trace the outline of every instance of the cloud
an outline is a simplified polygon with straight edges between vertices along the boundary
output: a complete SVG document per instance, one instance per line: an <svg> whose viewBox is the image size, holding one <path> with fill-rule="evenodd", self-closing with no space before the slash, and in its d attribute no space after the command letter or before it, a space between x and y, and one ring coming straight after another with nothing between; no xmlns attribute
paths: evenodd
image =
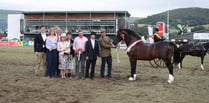
<svg viewBox="0 0 209 103"><path fill-rule="evenodd" d="M132 16L144 17L150 15L158 13L172 9L190 7L199 7L208 8L209 6L209 1L207 0L193 0L195 1L187 0L139 0L1 0L0 2L1 6L0 8L3 9L9 9L27 11L48 11L46 10L53 11L81 11L98 10L96 11L103 10L101 11L109 10L113 11L118 10L122 10L129 11Z"/></svg>

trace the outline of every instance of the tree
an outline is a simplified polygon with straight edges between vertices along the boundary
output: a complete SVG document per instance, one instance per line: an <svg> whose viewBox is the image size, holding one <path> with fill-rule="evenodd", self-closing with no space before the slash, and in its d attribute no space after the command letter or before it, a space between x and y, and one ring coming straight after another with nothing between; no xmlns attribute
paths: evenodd
<svg viewBox="0 0 209 103"><path fill-rule="evenodd" d="M203 30L206 28L202 26L200 26L193 28L191 31L193 32Z"/></svg>
<svg viewBox="0 0 209 103"><path fill-rule="evenodd" d="M140 35L146 37L144 38L148 37L148 31L147 26L140 27L139 28L137 24L134 24L134 27L132 29L136 32L140 34Z"/></svg>

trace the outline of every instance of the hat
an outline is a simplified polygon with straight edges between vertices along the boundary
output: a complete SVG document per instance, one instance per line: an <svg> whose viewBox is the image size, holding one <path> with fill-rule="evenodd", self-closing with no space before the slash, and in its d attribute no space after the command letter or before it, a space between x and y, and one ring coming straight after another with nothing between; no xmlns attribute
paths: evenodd
<svg viewBox="0 0 209 103"><path fill-rule="evenodd" d="M155 32L158 32L160 30L157 28L155 28Z"/></svg>
<svg viewBox="0 0 209 103"><path fill-rule="evenodd" d="M96 32L91 32L90 35L95 35L96 37Z"/></svg>
<svg viewBox="0 0 209 103"><path fill-rule="evenodd" d="M62 33L61 36L62 37L66 37L66 33Z"/></svg>
<svg viewBox="0 0 209 103"><path fill-rule="evenodd" d="M101 33L104 32L105 32L107 31L103 28L100 29Z"/></svg>

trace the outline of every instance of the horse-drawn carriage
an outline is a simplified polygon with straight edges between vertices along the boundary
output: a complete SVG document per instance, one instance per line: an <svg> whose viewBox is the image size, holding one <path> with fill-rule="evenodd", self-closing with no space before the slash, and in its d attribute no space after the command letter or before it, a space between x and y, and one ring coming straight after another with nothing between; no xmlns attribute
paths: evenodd
<svg viewBox="0 0 209 103"><path fill-rule="evenodd" d="M150 65L154 68L166 68L166 65L162 59L159 59L157 58L149 61Z"/></svg>

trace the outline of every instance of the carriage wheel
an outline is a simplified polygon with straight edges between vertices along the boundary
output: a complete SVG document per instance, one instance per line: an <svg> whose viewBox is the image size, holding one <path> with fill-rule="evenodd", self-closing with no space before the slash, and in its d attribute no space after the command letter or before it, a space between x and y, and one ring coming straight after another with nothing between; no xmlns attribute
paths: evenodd
<svg viewBox="0 0 209 103"><path fill-rule="evenodd" d="M159 67L155 62L154 60L150 60L149 62L152 67L154 68L158 68Z"/></svg>
<svg viewBox="0 0 209 103"><path fill-rule="evenodd" d="M156 59L153 60L158 67L162 68L166 68L166 66L163 60L161 59L156 58Z"/></svg>

